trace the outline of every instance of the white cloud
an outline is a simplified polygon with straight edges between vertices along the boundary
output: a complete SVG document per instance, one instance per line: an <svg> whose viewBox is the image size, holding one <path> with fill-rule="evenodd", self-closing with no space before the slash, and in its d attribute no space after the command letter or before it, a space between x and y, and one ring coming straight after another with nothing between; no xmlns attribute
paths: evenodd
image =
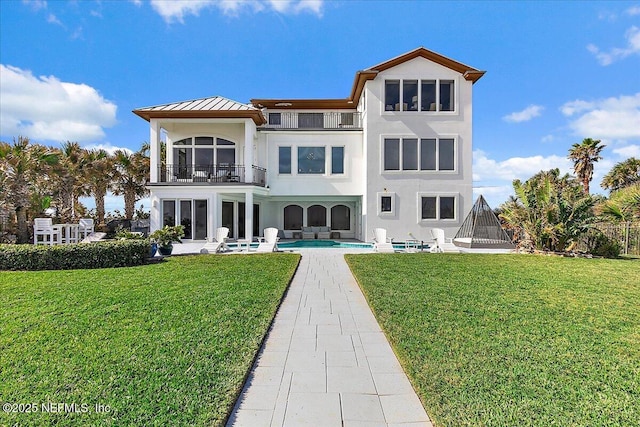
<svg viewBox="0 0 640 427"><path fill-rule="evenodd" d="M50 13L47 18L47 22L50 23L58 25L62 27L64 27L64 24L52 13Z"/></svg>
<svg viewBox="0 0 640 427"><path fill-rule="evenodd" d="M577 100L565 103L560 109L565 116L572 117L577 114L582 114L569 123L570 128L579 136L603 139L631 139L640 138L640 91L634 95L628 96L612 97L594 101Z"/></svg>
<svg viewBox="0 0 640 427"><path fill-rule="evenodd" d="M168 23L177 22L184 23L184 18L189 15L198 16L202 10L213 8L219 9L223 14L233 16L237 15L242 11L247 10L253 12L260 12L266 10L271 10L283 14L295 14L307 12L322 16L322 12L324 0L255 0L251 1L243 0L194 0L190 1L178 0L150 0L151 7ZM133 0L134 4L139 5L141 4L140 0Z"/></svg>
<svg viewBox="0 0 640 427"><path fill-rule="evenodd" d="M623 48L612 48L607 52L601 51L595 44L589 44L586 49L593 54L601 65L606 66L611 64L616 61L623 59L633 54L640 54L640 28L633 26L626 31L625 36L627 42L627 46Z"/></svg>
<svg viewBox="0 0 640 427"><path fill-rule="evenodd" d="M612 149L612 152L618 155L623 159L626 159L630 157L640 158L640 145L636 145L632 144L633 145L628 145Z"/></svg>
<svg viewBox="0 0 640 427"><path fill-rule="evenodd" d="M20 135L40 140L57 141L64 141L68 140L82 142L96 141L104 137L104 127L113 126L116 122L116 105L102 97L96 89L85 84L63 82L53 76L35 77L30 71L7 65L0 64L0 135L16 137Z"/></svg>
<svg viewBox="0 0 640 427"><path fill-rule="evenodd" d="M129 153L133 153L133 150L130 149L125 147L120 147L111 145L111 143L107 142L106 143L92 144L83 145L85 149L91 150L95 149L97 150L102 149L104 150L111 155L113 155L117 150L121 150L126 152Z"/></svg>
<svg viewBox="0 0 640 427"><path fill-rule="evenodd" d="M542 111L544 107L537 105L530 105L523 110L518 112L514 112L503 117L503 121L504 120L508 122L516 123L528 121L536 117L540 116Z"/></svg>
<svg viewBox="0 0 640 427"><path fill-rule="evenodd" d="M550 134L546 135L541 139L542 144L543 143L546 143L553 142L555 139L554 135Z"/></svg>
<svg viewBox="0 0 640 427"><path fill-rule="evenodd" d="M631 7L625 11L626 14L630 16L640 15L640 6L633 6Z"/></svg>
<svg viewBox="0 0 640 427"><path fill-rule="evenodd" d="M34 11L36 11L47 8L47 2L44 0L22 0L23 4L29 5Z"/></svg>
<svg viewBox="0 0 640 427"><path fill-rule="evenodd" d="M559 168L562 173L569 173L572 171L571 164L567 157L552 155L545 157L540 155L527 157L513 157L502 161L498 161L488 158L485 152L481 150L474 150L473 155L473 181L491 181L500 180L510 182L515 179L527 179L539 171Z"/></svg>

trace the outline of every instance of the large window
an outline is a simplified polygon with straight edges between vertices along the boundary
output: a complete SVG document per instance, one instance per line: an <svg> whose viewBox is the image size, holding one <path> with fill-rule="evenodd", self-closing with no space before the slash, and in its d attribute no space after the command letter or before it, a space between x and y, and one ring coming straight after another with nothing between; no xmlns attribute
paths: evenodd
<svg viewBox="0 0 640 427"><path fill-rule="evenodd" d="M344 174L344 147L331 147L332 158L331 163L331 174Z"/></svg>
<svg viewBox="0 0 640 427"><path fill-rule="evenodd" d="M268 115L269 121L269 125L273 125L278 126L282 124L281 119L281 113L269 113Z"/></svg>
<svg viewBox="0 0 640 427"><path fill-rule="evenodd" d="M408 80L385 80L385 111L455 111L455 82L452 80Z"/></svg>
<svg viewBox="0 0 640 427"><path fill-rule="evenodd" d="M298 113L298 128L313 128L320 129L324 128L324 113Z"/></svg>
<svg viewBox="0 0 640 427"><path fill-rule="evenodd" d="M298 147L298 174L325 174L325 147Z"/></svg>
<svg viewBox="0 0 640 427"><path fill-rule="evenodd" d="M419 144L417 138L385 138L383 142L383 167L385 171L454 171L456 168L456 160L455 140L452 138L426 138L420 139Z"/></svg>
<svg viewBox="0 0 640 427"><path fill-rule="evenodd" d="M291 174L291 147L279 147L279 174Z"/></svg>
<svg viewBox="0 0 640 427"><path fill-rule="evenodd" d="M327 223L326 218L326 207L319 205L311 205L307 210L307 226L326 226Z"/></svg>
<svg viewBox="0 0 640 427"><path fill-rule="evenodd" d="M178 200L168 199L162 201L162 226L171 226L180 225L184 226L185 234L184 239L193 239L204 240L207 235L207 200Z"/></svg>
<svg viewBox="0 0 640 427"><path fill-rule="evenodd" d="M236 148L235 143L222 138L206 137L199 137L182 139L173 143L173 162L174 174L179 178L190 178L193 170L200 171L209 172L213 166L218 166L222 165L227 166L235 164L236 154Z"/></svg>
<svg viewBox="0 0 640 427"><path fill-rule="evenodd" d="M303 223L303 207L296 205L289 205L284 208L284 229L289 230L301 230Z"/></svg>
<svg viewBox="0 0 640 427"><path fill-rule="evenodd" d="M348 206L342 205L336 205L331 208L331 230L350 230L350 210Z"/></svg>
<svg viewBox="0 0 640 427"><path fill-rule="evenodd" d="M421 220L455 220L456 196L448 196L430 195L428 196L421 196Z"/></svg>

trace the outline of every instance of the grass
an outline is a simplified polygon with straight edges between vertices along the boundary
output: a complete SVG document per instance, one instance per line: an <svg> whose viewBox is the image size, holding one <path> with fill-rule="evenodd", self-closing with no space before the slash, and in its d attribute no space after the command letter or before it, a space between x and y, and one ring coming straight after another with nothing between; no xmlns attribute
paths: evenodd
<svg viewBox="0 0 640 427"><path fill-rule="evenodd" d="M347 260L430 416L436 426L640 426L640 260L597 260L518 255L453 255L397 254L393 255L347 255Z"/></svg>
<svg viewBox="0 0 640 427"><path fill-rule="evenodd" d="M30 272L0 272L0 403L37 403L38 413L0 413L0 425L143 425L147 426L220 425L228 415L254 357L299 260L299 256L290 254L271 255L174 257L164 263L137 267L113 269ZM77 413L43 413L41 404L76 403ZM110 412L96 413L95 404L108 405Z"/></svg>

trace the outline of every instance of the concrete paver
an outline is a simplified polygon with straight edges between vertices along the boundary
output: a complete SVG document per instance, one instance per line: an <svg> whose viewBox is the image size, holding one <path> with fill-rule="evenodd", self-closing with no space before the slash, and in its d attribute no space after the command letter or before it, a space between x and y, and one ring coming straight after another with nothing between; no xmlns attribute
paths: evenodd
<svg viewBox="0 0 640 427"><path fill-rule="evenodd" d="M364 298L343 257L346 251L331 249L300 250L302 257L301 262L243 390L227 426L315 426L432 426L431 422Z"/></svg>

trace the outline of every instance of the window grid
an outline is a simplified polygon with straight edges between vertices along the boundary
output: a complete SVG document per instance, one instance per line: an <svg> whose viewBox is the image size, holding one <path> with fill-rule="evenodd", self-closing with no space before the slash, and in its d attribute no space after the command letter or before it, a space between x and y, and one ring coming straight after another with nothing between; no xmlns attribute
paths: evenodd
<svg viewBox="0 0 640 427"><path fill-rule="evenodd" d="M422 80L414 79L391 79L385 81L385 92L384 111L393 111L452 112L456 112L456 105L455 98L456 94L455 87L455 81L448 79L426 79Z"/></svg>
<svg viewBox="0 0 640 427"><path fill-rule="evenodd" d="M435 195L437 194L419 194L419 221L435 221L442 220L455 221L457 218L456 212L457 208L457 195L447 194Z"/></svg>
<svg viewBox="0 0 640 427"><path fill-rule="evenodd" d="M457 154L455 138L416 138L412 137L402 138L394 138L383 138L382 161L383 171L387 172L400 171L429 171L438 172L445 171L452 172L456 170L456 163Z"/></svg>

